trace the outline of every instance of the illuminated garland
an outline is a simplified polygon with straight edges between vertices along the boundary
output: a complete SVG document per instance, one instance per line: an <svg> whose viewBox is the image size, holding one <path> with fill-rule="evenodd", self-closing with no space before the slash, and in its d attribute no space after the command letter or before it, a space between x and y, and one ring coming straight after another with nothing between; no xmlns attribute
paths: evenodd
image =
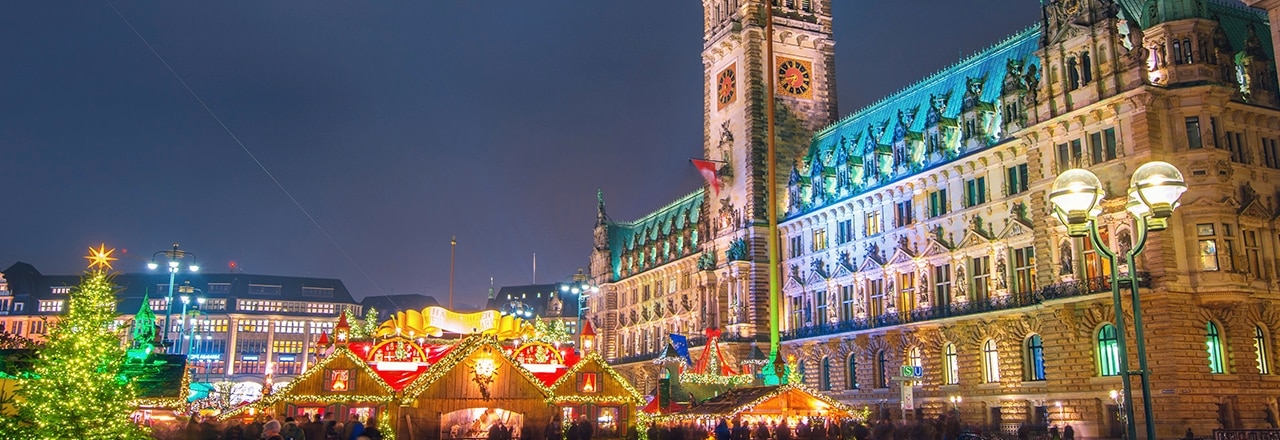
<svg viewBox="0 0 1280 440"><path fill-rule="evenodd" d="M687 414L675 413L667 415L652 416L644 418L646 422L674 422L693 421L714 418L733 418L741 413L746 412L767 401L778 397L791 390L799 390L829 406L833 409L850 415L855 418L861 416L865 419L865 413L857 411L838 401L800 384L787 384L782 385L750 402L733 408L731 412L716 414Z"/></svg>
<svg viewBox="0 0 1280 440"><path fill-rule="evenodd" d="M395 390L388 384L362 359L343 345L338 345L333 353L314 365L281 388L253 403L219 415L218 420L222 421L238 416L251 409L263 410L288 397L294 400L302 400L319 397L315 402L322 403L371 402L370 395L354 395L350 396L338 394L327 396L312 396L308 395L288 396L293 388L317 374L321 374L330 363L339 358L346 358L352 361L356 367L374 379L374 383L386 393L385 401L389 402L394 399Z"/></svg>
<svg viewBox="0 0 1280 440"><path fill-rule="evenodd" d="M592 351L584 357L552 384L550 388L553 392L566 382L575 378L577 373L589 362L594 362L598 365L616 382L622 385L627 394L622 401L614 397L610 397L610 400L584 401L580 403L614 402L630 402L643 405L644 400L643 395L639 392L602 358L598 352ZM569 401L565 399L578 398L587 399L591 397L598 397L602 398L605 396L556 396L551 399L547 403Z"/></svg>
<svg viewBox="0 0 1280 440"><path fill-rule="evenodd" d="M549 397L553 394L552 390L545 385L525 368L518 366L518 362L508 356L499 344L496 337L492 335L475 334L463 338L452 350L404 389L404 393L402 397L402 405L411 405L418 396L428 388L454 369L459 363L467 359L477 350L487 347L494 352L500 353L512 366L514 371L529 382L545 396Z"/></svg>
<svg viewBox="0 0 1280 440"><path fill-rule="evenodd" d="M172 397L148 398L139 398L131 401L131 404L137 407L145 407L169 409L179 413L185 413L189 408L186 393L190 389L191 381L190 369L184 368L184 373L180 385L178 396Z"/></svg>
<svg viewBox="0 0 1280 440"><path fill-rule="evenodd" d="M388 403L394 400L394 395L294 395L288 397L293 400L302 402L332 404L337 403Z"/></svg>
<svg viewBox="0 0 1280 440"><path fill-rule="evenodd" d="M711 373L683 373L679 376L681 383L688 383L708 385L735 386L747 385L754 381L754 376L750 374L728 375L723 375Z"/></svg>

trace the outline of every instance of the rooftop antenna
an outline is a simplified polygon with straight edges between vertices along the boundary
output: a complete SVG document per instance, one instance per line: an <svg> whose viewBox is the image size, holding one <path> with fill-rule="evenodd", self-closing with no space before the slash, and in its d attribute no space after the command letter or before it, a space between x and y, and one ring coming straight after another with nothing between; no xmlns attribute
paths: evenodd
<svg viewBox="0 0 1280 440"><path fill-rule="evenodd" d="M533 272L532 283L530 284L537 284L536 280L537 266L536 252L534 253L533 254Z"/></svg>
<svg viewBox="0 0 1280 440"><path fill-rule="evenodd" d="M490 278L489 299L493 299L495 296L494 281L494 277L491 276Z"/></svg>
<svg viewBox="0 0 1280 440"><path fill-rule="evenodd" d="M453 310L454 284L455 253L457 241L456 240L456 236L452 236L450 241L451 247L450 271L449 286L449 310Z"/></svg>

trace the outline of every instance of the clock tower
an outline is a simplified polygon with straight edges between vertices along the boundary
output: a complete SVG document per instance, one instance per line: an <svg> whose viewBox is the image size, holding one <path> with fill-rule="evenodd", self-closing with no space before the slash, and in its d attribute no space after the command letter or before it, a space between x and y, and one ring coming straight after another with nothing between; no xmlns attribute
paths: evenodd
<svg viewBox="0 0 1280 440"><path fill-rule="evenodd" d="M768 184L777 186L779 212L785 212L783 201L788 173L794 161L807 150L813 134L833 122L837 115L834 74L834 48L830 0L703 0L704 12L704 158L722 162L719 172L720 192L708 189L708 199L704 206L710 240L704 245L717 255L716 277L703 281L718 300L709 300L709 314L727 333L757 334L768 329L767 222ZM777 161L777 182L767 182L768 89L771 76L774 88ZM772 59L768 59L767 25L768 1L772 1Z"/></svg>

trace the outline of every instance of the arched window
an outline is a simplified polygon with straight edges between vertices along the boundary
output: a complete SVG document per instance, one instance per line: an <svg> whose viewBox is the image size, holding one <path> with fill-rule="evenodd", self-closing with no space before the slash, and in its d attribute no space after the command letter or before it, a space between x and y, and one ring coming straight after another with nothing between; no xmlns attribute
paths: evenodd
<svg viewBox="0 0 1280 440"><path fill-rule="evenodd" d="M959 374L958 357L954 343L947 343L944 347L944 365L943 372L945 385L956 385L959 381Z"/></svg>
<svg viewBox="0 0 1280 440"><path fill-rule="evenodd" d="M1223 374L1225 371L1223 359L1223 352L1218 327L1213 321L1207 322L1206 343L1206 347L1208 354L1209 366L1211 374Z"/></svg>
<svg viewBox="0 0 1280 440"><path fill-rule="evenodd" d="M1270 362L1268 346L1268 339L1266 334L1261 326L1255 326L1255 332L1254 341L1258 370L1260 374L1270 374Z"/></svg>
<svg viewBox="0 0 1280 440"><path fill-rule="evenodd" d="M984 383L998 383L1000 379L999 364L999 356L995 341L992 339L987 339L983 345L983 359Z"/></svg>
<svg viewBox="0 0 1280 440"><path fill-rule="evenodd" d="M819 384L819 389L822 391L831 391L830 370L830 360L827 356L821 359L821 368Z"/></svg>
<svg viewBox="0 0 1280 440"><path fill-rule="evenodd" d="M919 367L922 372L923 362L921 351L919 347L912 347L908 352L908 361L910 366L915 367ZM913 382L913 386L917 386L922 384L922 381L918 380Z"/></svg>
<svg viewBox="0 0 1280 440"><path fill-rule="evenodd" d="M1027 339L1026 346L1026 350L1024 354L1024 364L1026 367L1026 373L1025 378L1029 381L1041 381L1045 380L1045 372L1043 350L1042 338L1039 334L1034 334Z"/></svg>
<svg viewBox="0 0 1280 440"><path fill-rule="evenodd" d="M877 352L875 362L874 381L877 388L888 388L888 378L886 372L887 363L885 351L882 350Z"/></svg>
<svg viewBox="0 0 1280 440"><path fill-rule="evenodd" d="M859 384L857 376L857 362L855 353L850 353L847 358L846 371L846 385L845 389L850 390L854 390L859 389Z"/></svg>
<svg viewBox="0 0 1280 440"><path fill-rule="evenodd" d="M1116 329L1113 325L1108 323L1103 325L1099 330L1097 336L1097 346L1098 368L1099 376L1118 376L1120 373L1120 359L1119 348Z"/></svg>

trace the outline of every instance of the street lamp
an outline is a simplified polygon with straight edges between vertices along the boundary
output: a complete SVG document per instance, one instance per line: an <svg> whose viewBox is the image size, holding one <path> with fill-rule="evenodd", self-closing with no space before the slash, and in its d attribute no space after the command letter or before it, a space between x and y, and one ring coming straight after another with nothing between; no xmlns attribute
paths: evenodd
<svg viewBox="0 0 1280 440"><path fill-rule="evenodd" d="M1117 260L1120 256L1101 241L1096 222L1104 192L1101 181L1093 173L1083 169L1071 169L1061 174L1052 185L1049 200L1054 207L1053 214L1068 228L1068 234L1073 237L1088 237L1097 252L1109 262L1117 335L1117 344L1123 390L1119 392L1112 390L1111 395L1120 405L1124 413L1128 439L1136 440L1137 434L1132 405L1122 402L1132 402L1131 374L1140 376L1147 440L1156 439L1146 354L1137 272L1134 268L1135 257L1144 249L1148 232L1165 230L1181 195L1188 189L1182 174L1175 166L1165 162L1155 161L1141 165L1132 175L1125 209L1134 217L1137 231L1136 242L1123 256L1129 270L1125 277L1130 287L1139 369L1135 371L1129 371Z"/></svg>
<svg viewBox="0 0 1280 440"><path fill-rule="evenodd" d="M1054 403L1059 411L1060 417L1059 422L1064 424L1065 426L1065 415L1061 400Z"/></svg>
<svg viewBox="0 0 1280 440"><path fill-rule="evenodd" d="M196 346L196 342L199 338L198 331L199 333L198 318L202 313L203 305L205 301L205 297L196 297L197 306L193 311L193 316L188 316L186 310L186 306L190 298L187 294L181 296L184 306L182 317L182 328L180 335L185 333L190 341L186 353L189 357L194 353ZM188 319L190 324L190 329L187 328ZM205 324L208 325L208 320L205 320Z"/></svg>
<svg viewBox="0 0 1280 440"><path fill-rule="evenodd" d="M952 412L958 415L959 413L959 406L962 401L962 397L958 395L953 395L948 398L951 403L952 407Z"/></svg>
<svg viewBox="0 0 1280 440"><path fill-rule="evenodd" d="M191 260L187 268L191 273L199 272L199 266L195 261L195 255L179 248L179 244L174 243L171 250L158 251L154 253L151 260L146 266L151 270L159 270L160 262L164 262L169 273L169 287L166 302L166 313L163 339L166 345L166 349L171 349L171 344L168 338L171 325L171 317L173 306L173 300L175 277L181 270L183 263L189 256ZM162 257L158 263L157 257Z"/></svg>
<svg viewBox="0 0 1280 440"><path fill-rule="evenodd" d="M578 296L578 317L577 328L579 333L583 327L583 322L586 307L585 304L590 295L599 292L600 288L591 281L589 276L584 273L583 269L579 269L577 273L570 278L570 280L560 284L560 291L563 293L571 293Z"/></svg>

